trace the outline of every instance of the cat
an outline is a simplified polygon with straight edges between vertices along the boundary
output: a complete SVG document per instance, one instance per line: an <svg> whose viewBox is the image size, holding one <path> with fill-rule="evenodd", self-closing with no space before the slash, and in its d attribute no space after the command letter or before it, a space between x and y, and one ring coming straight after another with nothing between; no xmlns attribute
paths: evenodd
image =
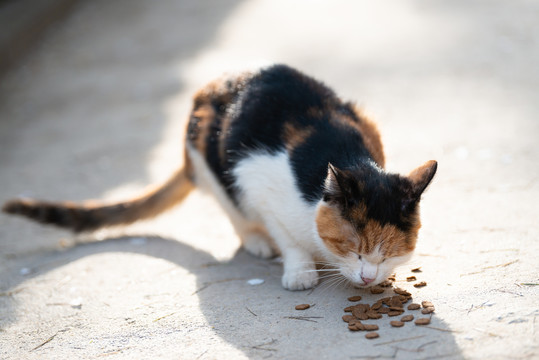
<svg viewBox="0 0 539 360"><path fill-rule="evenodd" d="M6 213L23 215L39 222L71 229L76 232L91 231L103 227L130 223L155 216L183 200L195 186L212 193L227 212L245 250L259 257L268 258L280 254L283 260L282 286L290 290L310 289L318 283L317 262L329 264L355 287L369 287L384 281L396 267L409 259L415 247L420 226L419 204L421 196L437 171L437 162L432 159L405 176L384 171L385 159L379 132L375 124L350 102L344 102L326 85L286 65L277 64L251 72L246 72L214 81L196 93L187 127L185 143L184 164L165 184L139 197L115 204L55 203L24 199L8 201L2 209Z"/></svg>

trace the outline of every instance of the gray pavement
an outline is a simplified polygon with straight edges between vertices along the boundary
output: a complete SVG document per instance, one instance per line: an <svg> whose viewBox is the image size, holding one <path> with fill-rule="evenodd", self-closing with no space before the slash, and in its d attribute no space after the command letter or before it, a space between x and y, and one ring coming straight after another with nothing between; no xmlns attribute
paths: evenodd
<svg viewBox="0 0 539 360"><path fill-rule="evenodd" d="M0 214L0 359L130 358L207 359L273 358L278 359L435 359L539 359L539 249L537 220L539 197L539 66L539 3L532 1L330 1L221 1L211 2L119 0L80 2L66 21L56 26L37 49L0 81L0 202L20 194L53 200L120 199L136 194L148 184L165 180L181 162L182 132L194 90L223 72L269 62L286 62L326 82L345 98L358 101L380 124L390 170L405 173L428 159L439 160L439 172L423 200L423 226L414 260L397 271L398 285L411 290L415 301L430 300L437 306L430 327L390 328L388 318L378 320L380 339L366 340L363 333L350 333L341 319L348 295L359 294L371 303L380 297L325 281L313 291L291 292L280 287L281 263L257 259L243 252L229 222L210 197L195 191L182 205L154 220L78 236ZM423 267L418 277L429 285L417 290L403 280L417 266ZM301 302L315 305L302 313L293 309ZM262 285L248 285L248 279L264 279Z"/></svg>

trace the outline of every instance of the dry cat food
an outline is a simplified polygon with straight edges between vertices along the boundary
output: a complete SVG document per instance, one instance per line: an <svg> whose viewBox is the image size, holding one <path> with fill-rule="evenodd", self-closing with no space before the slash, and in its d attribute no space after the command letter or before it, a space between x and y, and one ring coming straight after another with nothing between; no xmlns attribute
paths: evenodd
<svg viewBox="0 0 539 360"><path fill-rule="evenodd" d="M375 331L379 329L376 324L366 324L361 321L381 319L384 314L390 317L401 316L400 319L392 320L388 323L393 327L398 328L405 327L406 323L414 320L414 316L410 314L403 315L405 312L405 304L409 302L412 298L411 292L398 287L393 287L393 296L388 296L378 299L374 304L358 303L344 308L345 312L349 313L342 316L342 320L347 323L350 331L367 331L366 338L371 339L378 338L379 334ZM412 311L417 310L421 310L422 314L431 314L436 310L431 301L422 301L421 304L415 303L409 304L406 309ZM375 295L381 294L386 292L386 288L392 287L397 276L393 275L377 286L370 288L370 292ZM428 325L432 319L426 317L415 320L415 325ZM358 302L363 298L358 295L349 297L348 300L354 302ZM407 276L405 282L413 282L417 281L417 276ZM415 282L414 287L421 287L426 285L426 281ZM411 270L416 273L421 272L419 267Z"/></svg>
<svg viewBox="0 0 539 360"><path fill-rule="evenodd" d="M374 331L379 329L378 325L374 324L364 324L364 327L366 331Z"/></svg>
<svg viewBox="0 0 539 360"><path fill-rule="evenodd" d="M296 305L295 308L297 310L305 310L311 307L310 306L309 304L298 304L300 305Z"/></svg>
<svg viewBox="0 0 539 360"><path fill-rule="evenodd" d="M412 296L410 295L412 294L407 291L403 289L396 287L398 288L394 288L394 292L397 294L405 296Z"/></svg>
<svg viewBox="0 0 539 360"><path fill-rule="evenodd" d="M430 318L420 318L421 319L417 319L415 322L416 325L426 325L430 324Z"/></svg>
<svg viewBox="0 0 539 360"><path fill-rule="evenodd" d="M352 331L361 331L365 330L364 325L359 322L350 322L348 325L349 330Z"/></svg>
<svg viewBox="0 0 539 360"><path fill-rule="evenodd" d="M388 279L389 280L385 280L379 284L377 285L380 287L386 288L387 287L391 287L393 283L393 282Z"/></svg>
<svg viewBox="0 0 539 360"><path fill-rule="evenodd" d="M414 316L412 315L406 315L402 317L401 320L403 322L408 322L413 320L414 318Z"/></svg>
<svg viewBox="0 0 539 360"><path fill-rule="evenodd" d="M379 334L376 332L370 332L365 335L365 337L368 339L374 339L379 337Z"/></svg>

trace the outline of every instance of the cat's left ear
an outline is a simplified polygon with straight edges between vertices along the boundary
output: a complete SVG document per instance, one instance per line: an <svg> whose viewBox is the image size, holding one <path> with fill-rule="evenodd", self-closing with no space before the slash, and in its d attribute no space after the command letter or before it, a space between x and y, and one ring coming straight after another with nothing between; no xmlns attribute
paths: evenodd
<svg viewBox="0 0 539 360"><path fill-rule="evenodd" d="M415 169L408 175L408 179L412 182L412 193L411 195L414 200L419 200L420 196L425 190L433 178L436 172L437 168L437 161L431 160L426 162L426 163Z"/></svg>

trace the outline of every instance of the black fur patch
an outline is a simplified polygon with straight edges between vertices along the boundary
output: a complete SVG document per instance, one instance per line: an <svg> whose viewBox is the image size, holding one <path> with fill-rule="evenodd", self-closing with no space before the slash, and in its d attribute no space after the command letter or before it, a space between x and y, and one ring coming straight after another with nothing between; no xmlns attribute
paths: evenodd
<svg viewBox="0 0 539 360"><path fill-rule="evenodd" d="M305 200L312 202L319 200L322 196L323 184L328 163L332 162L341 167L353 166L357 162L359 157L369 157L358 131L339 118L339 114L357 119L349 103L344 103L325 85L285 65L275 65L252 76L233 103L227 105L226 114L230 116L231 125L225 138L226 159L220 159L210 134L208 139L207 160L214 172L234 199L233 179L228 175L235 164L254 150L263 150L270 153L275 153L284 150L283 131L285 124L289 123L297 129L309 128L313 130L312 135L291 154L292 167L297 179L297 184ZM221 131L218 125L211 133Z"/></svg>
<svg viewBox="0 0 539 360"><path fill-rule="evenodd" d="M403 229L410 228L410 217L416 207L413 199L406 203L402 190L409 185L403 177L387 174L377 168L363 141L362 135L355 124L360 121L351 104L343 102L325 85L285 65L275 65L251 76L229 104L212 104L217 113L206 139L206 159L210 167L233 200L237 202L231 170L243 158L258 150L273 153L285 151L284 130L287 124L298 130L309 129L309 136L291 152L290 158L297 185L304 199L309 202L319 201L324 195L324 184L329 163L347 173L352 184L343 207L350 207L361 202L366 204L368 217L383 224L392 223ZM219 138L224 116L230 123L226 136ZM224 141L225 160L219 152L219 141Z"/></svg>

